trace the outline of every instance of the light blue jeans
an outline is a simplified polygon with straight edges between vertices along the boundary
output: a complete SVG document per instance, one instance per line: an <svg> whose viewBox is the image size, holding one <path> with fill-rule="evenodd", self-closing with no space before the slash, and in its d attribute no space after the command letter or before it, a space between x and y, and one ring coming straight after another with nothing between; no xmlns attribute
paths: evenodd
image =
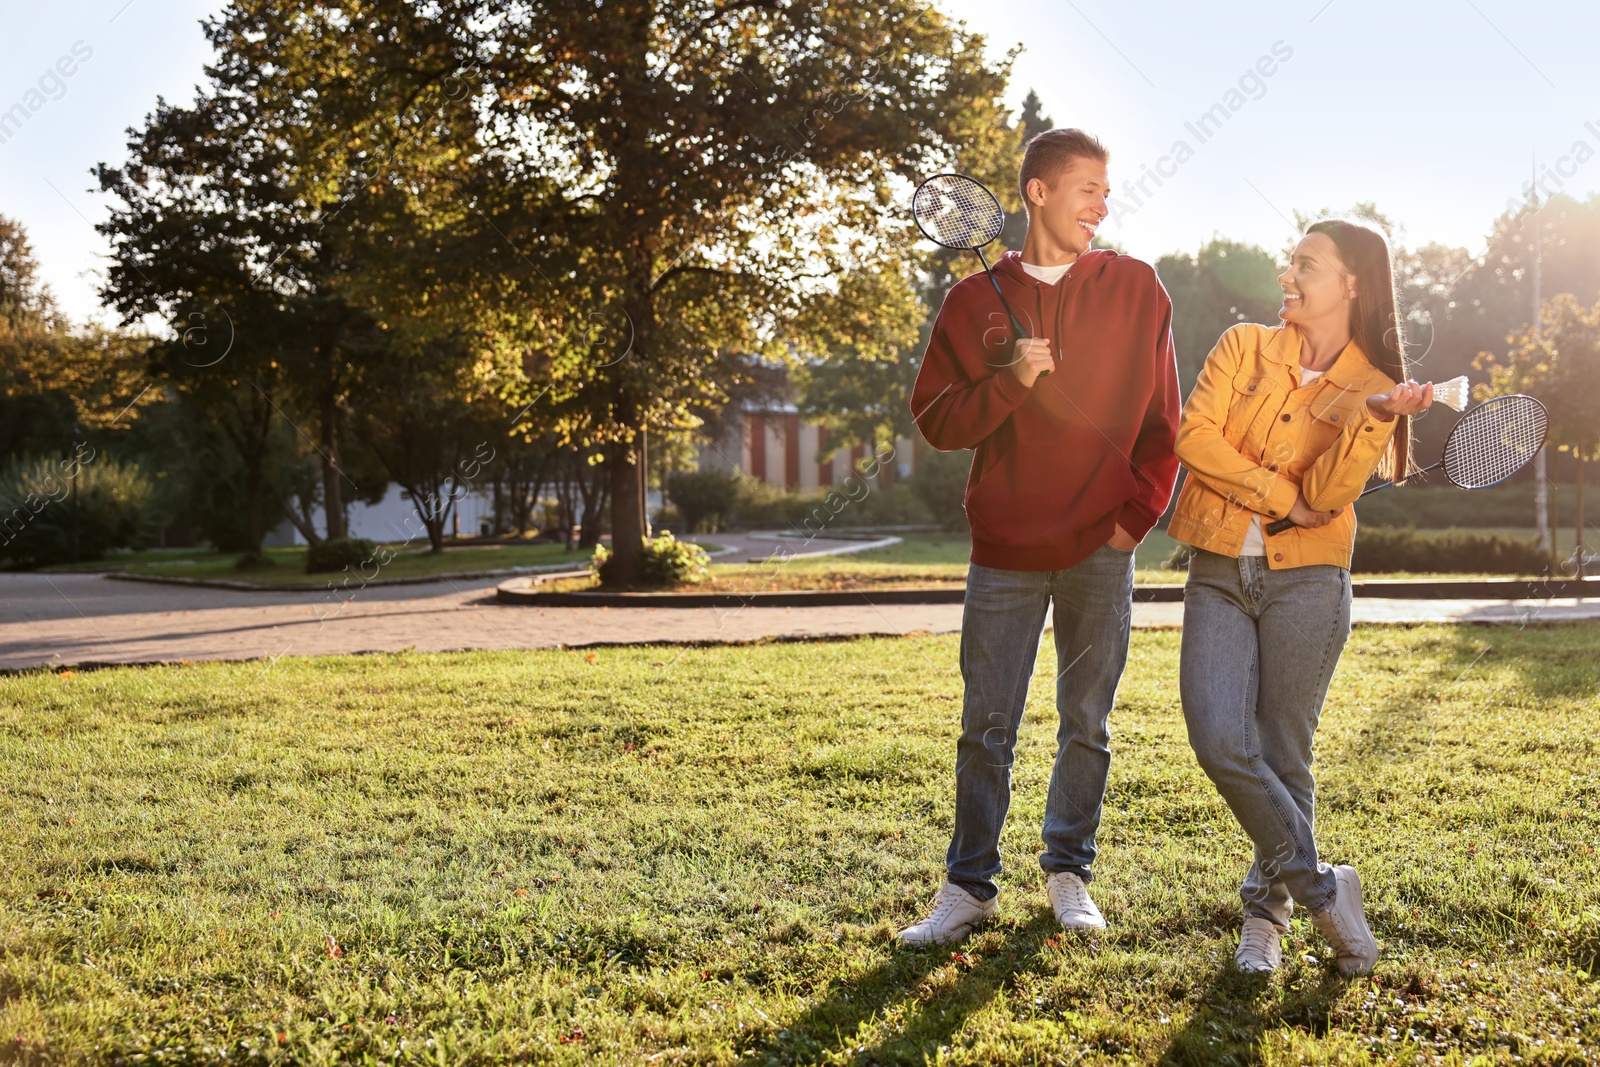
<svg viewBox="0 0 1600 1067"><path fill-rule="evenodd" d="M1295 901L1317 911L1331 903L1336 888L1331 866L1320 862L1314 836L1314 782L1311 772L1313 740L1331 678L1350 630L1351 590L1349 570L1323 564L1271 571L1262 556L1231 557L1196 549L1191 557L1185 592L1179 687L1190 742L1200 763L1254 844L1254 860L1240 889L1246 915L1263 918L1286 930Z"/></svg>
<svg viewBox="0 0 1600 1067"><path fill-rule="evenodd" d="M1056 759L1045 806L1041 865L1048 874L1067 870L1089 881L1110 761L1107 721L1128 653L1134 556L1105 544L1073 568L1039 573L969 566L960 645L960 665L965 687L961 736L957 744L955 826L947 856L948 880L985 901L999 892L993 880L1002 868L998 842L1011 800L1014 750L1048 608L1054 604L1053 628L1057 659L1056 700L1059 719Z"/></svg>

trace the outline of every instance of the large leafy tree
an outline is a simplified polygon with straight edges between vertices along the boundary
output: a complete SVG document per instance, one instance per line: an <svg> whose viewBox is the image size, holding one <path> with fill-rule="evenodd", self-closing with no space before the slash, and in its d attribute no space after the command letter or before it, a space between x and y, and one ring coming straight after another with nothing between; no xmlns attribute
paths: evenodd
<svg viewBox="0 0 1600 1067"><path fill-rule="evenodd" d="M482 372L511 400L542 398L527 418L548 421L574 441L605 446L610 468L617 581L631 581L642 538L642 433L688 434L699 421L696 410L727 397L713 371L730 350L785 361L847 345L866 355L889 352L912 340L919 314L903 200L911 179L1014 133L1000 120L1005 68L984 60L984 41L911 2L843 6L819 1L662 4L617 0L604 3L442 4L431 10L450 36L437 57L394 47L386 31L332 36L313 24L310 3L236 3L256 32L274 38L275 92L303 110L302 139L324 135L325 149L298 153L325 174L349 169L350 143L370 148L368 135L315 116L355 95L362 111L435 73L471 105L466 116L428 142L402 135L380 169L391 188L404 185L416 228L352 285L381 319L400 329L473 328L483 340ZM392 25L381 4L362 6L363 24ZM369 128L406 128L403 107ZM330 101L321 85L337 72L345 79ZM382 195L352 205L360 213L386 202ZM296 48L268 24L292 27ZM355 5L334 5L352 25Z"/></svg>
<svg viewBox="0 0 1600 1067"><path fill-rule="evenodd" d="M374 176L397 159L393 120L453 66L435 59L433 20L411 15L408 5L278 5L243 2L204 26L218 57L207 69L208 84L186 108L159 102L142 129L131 131L127 164L96 168L101 185L123 202L102 227L116 251L103 296L129 319L153 313L173 323L173 336L156 351L154 365L221 418L255 482L276 417L287 416L318 466L327 537L346 537L345 509L350 496L370 499L383 491L344 459L352 398L407 338L394 335L344 289L403 227L373 228L373 216L394 216L405 189ZM392 95L375 95L338 42L369 31L368 52L388 46L406 53L383 84ZM439 74L407 81L403 71L434 61ZM346 210L356 198L382 201L363 215ZM306 95L322 98L316 110L293 106ZM341 139L339 153L318 155L330 139ZM369 136L378 115L390 136ZM306 85L308 68L320 76Z"/></svg>

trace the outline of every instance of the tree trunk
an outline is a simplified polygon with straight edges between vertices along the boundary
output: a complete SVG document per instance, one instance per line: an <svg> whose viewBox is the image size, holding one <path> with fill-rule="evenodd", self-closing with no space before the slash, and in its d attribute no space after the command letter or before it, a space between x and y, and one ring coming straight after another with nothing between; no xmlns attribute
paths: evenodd
<svg viewBox="0 0 1600 1067"><path fill-rule="evenodd" d="M286 499L283 503L283 511L285 516L307 541L308 545L313 545L321 543L322 539L317 533L309 515L302 515L295 508L293 501Z"/></svg>
<svg viewBox="0 0 1600 1067"><path fill-rule="evenodd" d="M593 549L600 541L607 502L614 499L606 484L613 477L607 463L586 471L580 475L580 487L584 501L584 511L582 519L582 532L579 542L579 548ZM615 527L612 528L614 548L616 538Z"/></svg>
<svg viewBox="0 0 1600 1067"><path fill-rule="evenodd" d="M337 426L337 403L331 385L323 394L320 413L321 460L323 480L326 536L330 540L345 539L348 535L341 482L344 477L340 468Z"/></svg>
<svg viewBox="0 0 1600 1067"><path fill-rule="evenodd" d="M246 464L245 475L246 509L246 532L249 543L247 551L253 554L260 554L263 535L261 527L262 456L258 453Z"/></svg>
<svg viewBox="0 0 1600 1067"><path fill-rule="evenodd" d="M1584 522L1584 473L1585 461L1581 455L1577 455L1574 462L1575 476L1575 550L1576 576L1581 579L1585 575Z"/></svg>
<svg viewBox="0 0 1600 1067"><path fill-rule="evenodd" d="M643 511L643 469L639 462L639 429L637 412L630 399L619 389L617 408L619 426L632 433L632 441L616 441L611 445L612 584L622 588L637 584L644 534L641 518Z"/></svg>

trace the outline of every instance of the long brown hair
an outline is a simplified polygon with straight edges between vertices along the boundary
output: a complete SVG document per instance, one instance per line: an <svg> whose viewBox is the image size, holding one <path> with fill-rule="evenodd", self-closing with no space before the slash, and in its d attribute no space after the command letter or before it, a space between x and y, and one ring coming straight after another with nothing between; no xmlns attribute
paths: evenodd
<svg viewBox="0 0 1600 1067"><path fill-rule="evenodd" d="M1357 295L1350 309L1350 330L1353 338L1370 361L1398 384L1409 379L1402 323L1398 313L1390 250L1384 235L1377 230L1349 219L1324 219L1309 226L1307 233L1322 233L1332 240L1347 271L1356 278ZM1384 479L1403 479L1412 473L1410 416L1401 416L1389 449L1377 471Z"/></svg>

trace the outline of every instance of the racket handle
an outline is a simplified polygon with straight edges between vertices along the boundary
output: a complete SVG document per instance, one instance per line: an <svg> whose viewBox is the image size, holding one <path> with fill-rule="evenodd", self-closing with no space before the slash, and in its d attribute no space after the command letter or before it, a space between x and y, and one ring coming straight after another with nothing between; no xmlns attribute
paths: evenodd
<svg viewBox="0 0 1600 1067"><path fill-rule="evenodd" d="M1297 525L1291 519L1285 518L1269 524L1265 527L1266 533L1270 535L1279 534Z"/></svg>

